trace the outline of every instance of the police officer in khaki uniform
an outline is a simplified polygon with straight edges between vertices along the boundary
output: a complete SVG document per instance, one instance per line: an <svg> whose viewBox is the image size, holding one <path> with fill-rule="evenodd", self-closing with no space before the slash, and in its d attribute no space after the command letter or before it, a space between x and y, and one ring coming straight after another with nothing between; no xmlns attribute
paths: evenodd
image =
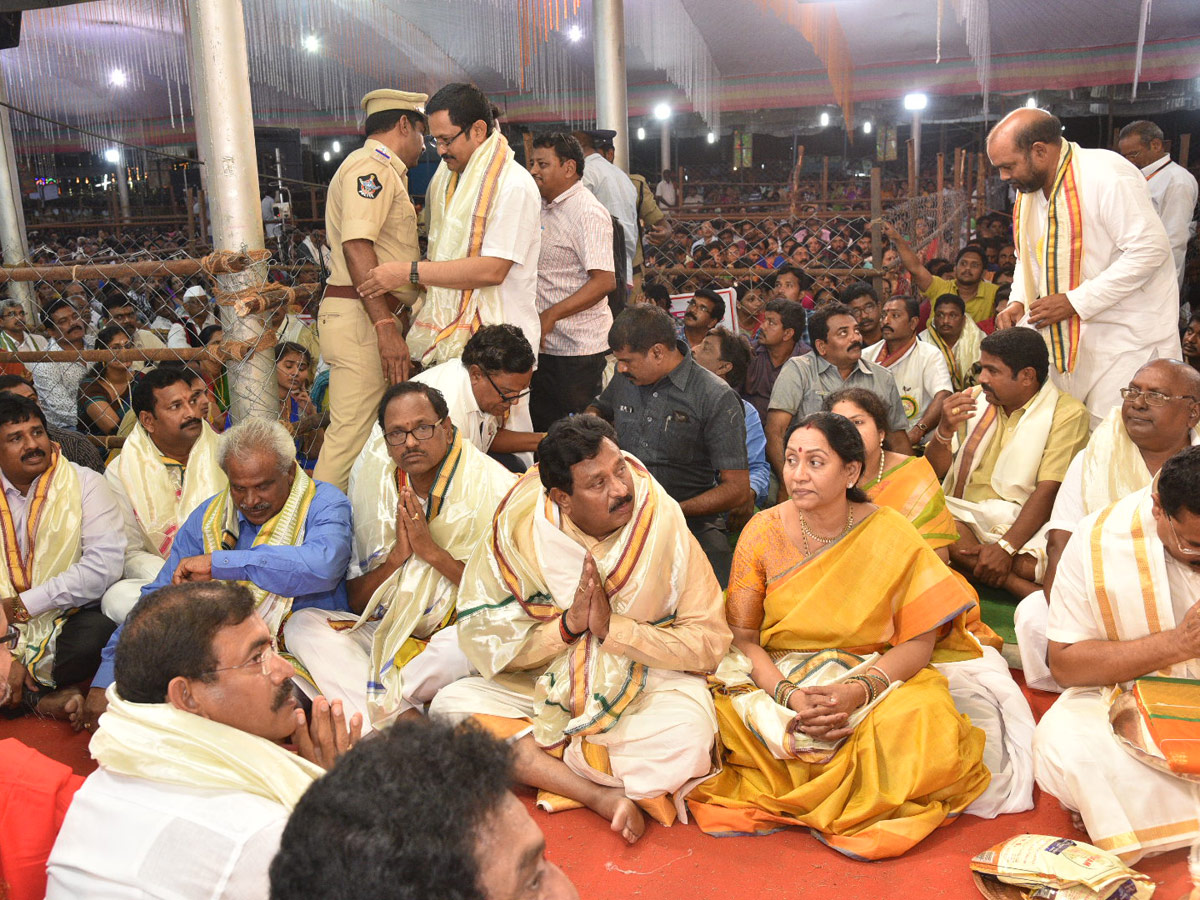
<svg viewBox="0 0 1200 900"><path fill-rule="evenodd" d="M330 369L329 398L330 422L313 476L346 490L350 471L369 434L386 386L407 379L411 371L410 356L397 316L402 304L409 307L417 300L417 286L408 285L370 299L360 299L356 289L377 264L395 261L407 264L419 258L416 211L407 191L407 170L416 164L423 150L427 124L424 113L425 94L383 89L368 93L361 102L366 114L364 145L347 156L334 175L327 191L326 227L331 256L331 273L318 312L320 345Z"/></svg>

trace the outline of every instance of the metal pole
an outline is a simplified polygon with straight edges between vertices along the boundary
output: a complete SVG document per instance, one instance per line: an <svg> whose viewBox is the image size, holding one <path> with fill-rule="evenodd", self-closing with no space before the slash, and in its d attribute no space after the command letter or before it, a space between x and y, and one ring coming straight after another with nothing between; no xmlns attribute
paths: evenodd
<svg viewBox="0 0 1200 900"><path fill-rule="evenodd" d="M199 156L205 164L205 193L211 205L208 211L214 249L238 252L264 249L264 240L242 0L187 0L192 46L192 86L205 98L221 97L221 103L202 103L197 111L203 120L197 129ZM236 422L250 415L276 419L280 410L274 387L274 362L270 353L253 352L230 369L232 413ZM245 341L256 348L265 326L261 315L238 316L231 305L220 307L226 333L232 341ZM230 293L264 284L267 269L264 262L240 273L215 276L220 291Z"/></svg>
<svg viewBox="0 0 1200 900"><path fill-rule="evenodd" d="M3 262L7 267L24 264L28 256L27 241L14 142L12 136L9 110L7 106L0 106L0 244L3 254ZM32 285L22 284L9 286L9 296L22 302L29 322L38 322ZM0 70L0 100L8 103L7 84Z"/></svg>
<svg viewBox="0 0 1200 900"><path fill-rule="evenodd" d="M666 170L671 168L671 157L672 159L671 146L670 119L662 121L660 142L661 162L660 169Z"/></svg>
<svg viewBox="0 0 1200 900"><path fill-rule="evenodd" d="M116 165L115 177L117 184L120 212L122 221L127 222L132 219L130 201L128 179L129 181L129 168L125 161L123 151Z"/></svg>
<svg viewBox="0 0 1200 900"><path fill-rule="evenodd" d="M911 135L913 150L913 163L919 183L920 171L921 137L921 112L917 110L913 112L913 118Z"/></svg>
<svg viewBox="0 0 1200 900"><path fill-rule="evenodd" d="M628 117L623 0L594 0L592 6L594 61L596 93L596 119L598 128L618 131L614 141L614 164L628 172L629 164L628 137Z"/></svg>

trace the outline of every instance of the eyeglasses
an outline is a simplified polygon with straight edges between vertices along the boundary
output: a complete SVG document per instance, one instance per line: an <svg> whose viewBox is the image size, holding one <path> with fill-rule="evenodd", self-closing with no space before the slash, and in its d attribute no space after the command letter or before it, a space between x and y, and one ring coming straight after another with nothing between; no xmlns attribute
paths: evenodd
<svg viewBox="0 0 1200 900"><path fill-rule="evenodd" d="M1172 516L1166 516L1169 527L1179 553L1186 557L1193 559L1200 559L1200 550L1186 547L1184 547L1177 534Z"/></svg>
<svg viewBox="0 0 1200 900"><path fill-rule="evenodd" d="M492 378L488 372L484 371L485 378L497 393L502 401L506 403L516 403L530 393L529 389L521 391L515 394L509 393L502 389Z"/></svg>
<svg viewBox="0 0 1200 900"><path fill-rule="evenodd" d="M449 138L432 138L433 144L437 147L444 150L449 148L461 135L465 133L465 128L461 128L456 134Z"/></svg>
<svg viewBox="0 0 1200 900"><path fill-rule="evenodd" d="M1195 403L1198 399L1190 395L1166 395L1157 391L1146 391L1133 387L1128 387L1120 389L1120 394L1123 400L1134 403L1144 399L1147 405L1153 407L1164 407L1169 400L1187 399Z"/></svg>
<svg viewBox="0 0 1200 900"><path fill-rule="evenodd" d="M386 443L393 446L399 446L405 444L410 434L415 437L417 441L426 441L432 438L437 428L445 419L444 417L431 424L420 424L410 430L398 429L389 432L384 435Z"/></svg>
<svg viewBox="0 0 1200 900"><path fill-rule="evenodd" d="M271 676L271 661L280 655L269 643L261 650L244 663L235 666L221 667L199 674L204 675L215 674L224 671L240 670L251 671L257 667L263 676Z"/></svg>

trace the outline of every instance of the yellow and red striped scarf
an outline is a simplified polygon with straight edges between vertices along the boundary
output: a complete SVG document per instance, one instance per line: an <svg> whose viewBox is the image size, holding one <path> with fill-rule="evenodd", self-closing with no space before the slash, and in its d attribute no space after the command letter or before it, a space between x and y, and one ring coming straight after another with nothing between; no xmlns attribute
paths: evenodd
<svg viewBox="0 0 1200 900"><path fill-rule="evenodd" d="M1029 206L1023 194L1018 193L1013 215L1015 244L1020 250L1026 300L1065 292L1078 286L1082 282L1083 224L1075 164L1076 143L1064 142L1047 207L1047 218L1043 235L1044 249L1039 255L1029 242ZM1042 329L1053 365L1061 373L1072 372L1076 365L1081 327L1081 319L1077 315ZM1033 278L1033 257L1040 267L1040 281ZM1039 282L1044 292L1039 294L1037 288Z"/></svg>

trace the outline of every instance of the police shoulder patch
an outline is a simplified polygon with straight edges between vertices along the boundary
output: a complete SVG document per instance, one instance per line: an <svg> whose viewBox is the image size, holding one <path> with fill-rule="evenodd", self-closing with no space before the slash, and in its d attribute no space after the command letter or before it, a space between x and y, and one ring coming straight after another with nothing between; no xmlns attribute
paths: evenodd
<svg viewBox="0 0 1200 900"><path fill-rule="evenodd" d="M357 178L357 190L359 195L366 199L375 199L382 190L382 186L376 174L372 173Z"/></svg>

